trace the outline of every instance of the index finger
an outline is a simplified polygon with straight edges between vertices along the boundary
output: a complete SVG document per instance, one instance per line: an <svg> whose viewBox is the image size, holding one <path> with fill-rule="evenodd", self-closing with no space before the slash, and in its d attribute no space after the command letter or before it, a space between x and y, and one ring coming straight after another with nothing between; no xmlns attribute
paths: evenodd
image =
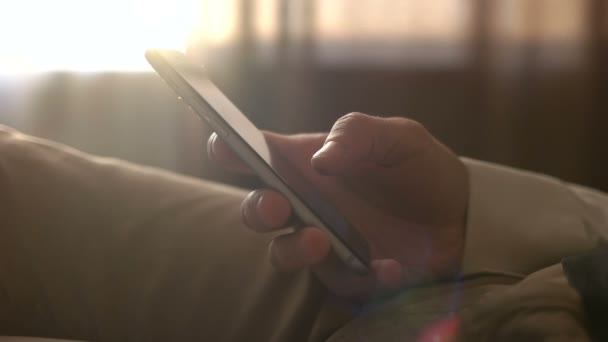
<svg viewBox="0 0 608 342"><path fill-rule="evenodd" d="M222 139L214 132L209 138L207 144L207 152L209 159L219 164L223 167L229 170L245 173L250 173L252 172L248 165L246 165Z"/></svg>

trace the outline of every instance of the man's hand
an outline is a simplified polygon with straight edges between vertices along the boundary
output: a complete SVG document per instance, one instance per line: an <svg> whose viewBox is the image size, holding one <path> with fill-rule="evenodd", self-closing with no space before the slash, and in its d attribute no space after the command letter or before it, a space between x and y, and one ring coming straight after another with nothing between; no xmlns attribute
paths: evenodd
<svg viewBox="0 0 608 342"><path fill-rule="evenodd" d="M339 119L328 134L308 134L288 136L270 133L264 133L272 154L279 153L306 176L366 238L371 248L372 272L364 277L351 272L333 255L327 234L314 227L299 227L293 232L275 238L270 244L270 261L278 270L288 272L310 267L330 290L339 295L355 298L363 298L377 293L427 281L454 276L459 272L463 253L469 183L466 168L455 154L436 140L417 122L402 118L379 118L357 113L352 113ZM252 229L261 233L287 228L291 221L291 207L282 195L273 190L261 189L251 193L245 200L242 207L245 223ZM209 140L208 151L210 158L230 169L244 171L248 169L215 134Z"/></svg>

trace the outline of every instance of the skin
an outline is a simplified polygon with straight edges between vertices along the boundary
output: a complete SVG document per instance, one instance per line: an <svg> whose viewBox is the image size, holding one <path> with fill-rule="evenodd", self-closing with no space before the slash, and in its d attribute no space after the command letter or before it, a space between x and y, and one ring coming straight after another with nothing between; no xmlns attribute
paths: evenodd
<svg viewBox="0 0 608 342"><path fill-rule="evenodd" d="M369 243L372 257L372 272L364 277L350 272L332 253L328 237L319 229L295 223L296 229L273 239L269 245L269 260L280 271L289 273L309 267L330 291L347 298L362 299L416 284L455 276L460 270L463 253L469 185L468 175L465 166L455 154L439 142L420 123L402 118L380 118L358 113L351 113L339 119L334 125L330 133L293 135L289 136L266 132L265 137L273 156L281 155L284 159L278 163L287 162L302 172L306 178L316 186L356 228ZM249 194L242 204L243 219L249 228L260 233L266 233L294 226L289 203L282 195L270 189L258 189ZM231 171L248 172L247 168L215 133L209 138L208 149L209 157Z"/></svg>

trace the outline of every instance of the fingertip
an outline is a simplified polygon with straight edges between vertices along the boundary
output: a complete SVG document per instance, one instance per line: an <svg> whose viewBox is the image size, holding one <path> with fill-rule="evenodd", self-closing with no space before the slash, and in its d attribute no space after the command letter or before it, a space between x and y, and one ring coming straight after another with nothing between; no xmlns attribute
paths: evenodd
<svg viewBox="0 0 608 342"><path fill-rule="evenodd" d="M246 195L241 205L241 218L243 222L246 226L255 231L262 231L260 221L258 218L256 209L257 203L262 194L262 190L255 190Z"/></svg>
<svg viewBox="0 0 608 342"><path fill-rule="evenodd" d="M377 279L380 286L384 288L393 289L399 288L402 284L403 278L403 271L401 265L398 261L391 259L385 259L381 260L374 260L372 263L372 268L375 274Z"/></svg>
<svg viewBox="0 0 608 342"><path fill-rule="evenodd" d="M334 141L328 141L311 157L311 165L320 173L324 175L332 175L339 172L341 166L347 156L347 150L343 148L340 144Z"/></svg>
<svg viewBox="0 0 608 342"><path fill-rule="evenodd" d="M290 272L299 270L303 268L319 264L328 256L330 248L328 239L323 232L316 228L308 227L296 231L275 237L272 241L269 247L270 260L272 265L278 270L282 272Z"/></svg>
<svg viewBox="0 0 608 342"><path fill-rule="evenodd" d="M250 173L251 171L249 167L235 154L230 146L220 137L216 133L212 133L207 141L207 153L210 160L231 171L246 173Z"/></svg>
<svg viewBox="0 0 608 342"><path fill-rule="evenodd" d="M209 156L211 160L220 162L221 164L225 164L228 166L232 166L232 164L240 164L240 160L236 157L229 146L219 137L217 133L213 132L210 136L208 140L207 147L207 151Z"/></svg>
<svg viewBox="0 0 608 342"><path fill-rule="evenodd" d="M251 208L255 211L255 215L259 218L259 222L268 230L284 227L289 221L292 214L291 206L288 200L281 194L272 190L265 190L257 197L256 202L251 204Z"/></svg>
<svg viewBox="0 0 608 342"><path fill-rule="evenodd" d="M289 201L281 194L273 190L263 189L258 189L249 193L243 201L241 207L241 214L243 221L248 227L257 232L264 233L279 229L285 228L290 224L290 220L292 216L292 210Z"/></svg>
<svg viewBox="0 0 608 342"><path fill-rule="evenodd" d="M314 265L319 263L327 257L331 249L331 245L328 237L324 232L317 228L313 227L302 228L300 235L300 243L299 243L304 261L309 265Z"/></svg>
<svg viewBox="0 0 608 342"><path fill-rule="evenodd" d="M332 173L331 163L325 158L323 157L318 157L314 156L311 160L311 165L319 174L327 176L331 175Z"/></svg>

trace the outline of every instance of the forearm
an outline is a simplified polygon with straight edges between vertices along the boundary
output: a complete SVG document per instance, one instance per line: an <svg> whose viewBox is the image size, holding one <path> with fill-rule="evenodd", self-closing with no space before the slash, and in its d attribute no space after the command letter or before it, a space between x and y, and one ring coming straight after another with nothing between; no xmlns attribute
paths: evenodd
<svg viewBox="0 0 608 342"><path fill-rule="evenodd" d="M487 271L505 273L527 274L549 265L559 262L563 257L576 254L594 247L600 241L608 238L608 198L605 194L581 187L567 184L557 179L547 176L467 159L463 159L469 171L471 183L471 189L464 260L464 273L469 274Z"/></svg>

